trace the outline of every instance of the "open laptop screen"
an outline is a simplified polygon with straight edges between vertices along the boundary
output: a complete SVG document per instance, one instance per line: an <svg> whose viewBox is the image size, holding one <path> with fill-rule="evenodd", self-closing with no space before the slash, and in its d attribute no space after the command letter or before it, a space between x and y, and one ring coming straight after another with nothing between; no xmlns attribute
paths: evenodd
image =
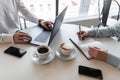
<svg viewBox="0 0 120 80"><path fill-rule="evenodd" d="M56 17L55 22L55 24L54 24L52 32L50 38L48 46L49 44L50 46L50 44L57 33L60 28L60 26L61 26L66 12L67 8L67 7Z"/></svg>

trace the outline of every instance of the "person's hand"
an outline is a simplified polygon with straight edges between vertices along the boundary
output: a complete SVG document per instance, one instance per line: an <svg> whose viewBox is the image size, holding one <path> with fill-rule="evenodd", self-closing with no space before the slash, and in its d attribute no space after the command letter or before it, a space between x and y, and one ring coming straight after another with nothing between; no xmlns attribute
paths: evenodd
<svg viewBox="0 0 120 80"><path fill-rule="evenodd" d="M78 37L82 40L84 40L87 36L88 38L88 34L89 35L87 31L79 31L81 32L77 32Z"/></svg>
<svg viewBox="0 0 120 80"><path fill-rule="evenodd" d="M42 27L48 31L51 31L52 30L52 26L53 22L47 21L43 21L39 22L39 26L40 24L41 26Z"/></svg>
<svg viewBox="0 0 120 80"><path fill-rule="evenodd" d="M29 34L22 32L18 32L14 34L13 37L14 43L21 43L19 44L29 43L31 40L32 39Z"/></svg>
<svg viewBox="0 0 120 80"><path fill-rule="evenodd" d="M104 51L103 52L100 48L94 47L89 47L88 52L89 50L90 55L94 58L102 61L106 61L108 56L108 53Z"/></svg>

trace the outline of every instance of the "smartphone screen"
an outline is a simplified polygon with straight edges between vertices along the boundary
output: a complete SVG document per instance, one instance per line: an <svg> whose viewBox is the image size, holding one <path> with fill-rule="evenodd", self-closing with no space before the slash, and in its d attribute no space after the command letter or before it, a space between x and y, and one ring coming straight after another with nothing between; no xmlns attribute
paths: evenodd
<svg viewBox="0 0 120 80"><path fill-rule="evenodd" d="M79 65L79 69L78 70L79 74L87 75L88 76L100 79L102 80L103 79L102 72L100 69L97 69L84 66Z"/></svg>
<svg viewBox="0 0 120 80"><path fill-rule="evenodd" d="M16 47L10 46L9 48L4 51L4 53L12 55L18 57L22 57L27 51L23 49L18 48Z"/></svg>

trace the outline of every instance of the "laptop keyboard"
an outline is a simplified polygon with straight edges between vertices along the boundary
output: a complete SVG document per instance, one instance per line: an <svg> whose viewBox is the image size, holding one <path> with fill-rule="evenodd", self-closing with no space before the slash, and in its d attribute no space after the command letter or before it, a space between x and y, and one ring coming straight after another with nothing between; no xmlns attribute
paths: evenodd
<svg viewBox="0 0 120 80"><path fill-rule="evenodd" d="M50 32L48 31L41 31L43 32L39 34L35 39L35 41L42 42L46 42L46 41L48 38L50 34Z"/></svg>

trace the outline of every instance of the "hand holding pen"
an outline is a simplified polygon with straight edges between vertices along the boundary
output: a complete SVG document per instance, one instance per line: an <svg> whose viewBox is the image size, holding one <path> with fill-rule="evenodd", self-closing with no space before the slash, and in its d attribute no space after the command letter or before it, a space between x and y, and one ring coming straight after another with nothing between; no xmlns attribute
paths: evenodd
<svg viewBox="0 0 120 80"><path fill-rule="evenodd" d="M88 36L89 35L87 31L83 31L81 30L81 26L79 24L79 32L77 32L77 34L80 40L84 40L86 36L87 38Z"/></svg>

